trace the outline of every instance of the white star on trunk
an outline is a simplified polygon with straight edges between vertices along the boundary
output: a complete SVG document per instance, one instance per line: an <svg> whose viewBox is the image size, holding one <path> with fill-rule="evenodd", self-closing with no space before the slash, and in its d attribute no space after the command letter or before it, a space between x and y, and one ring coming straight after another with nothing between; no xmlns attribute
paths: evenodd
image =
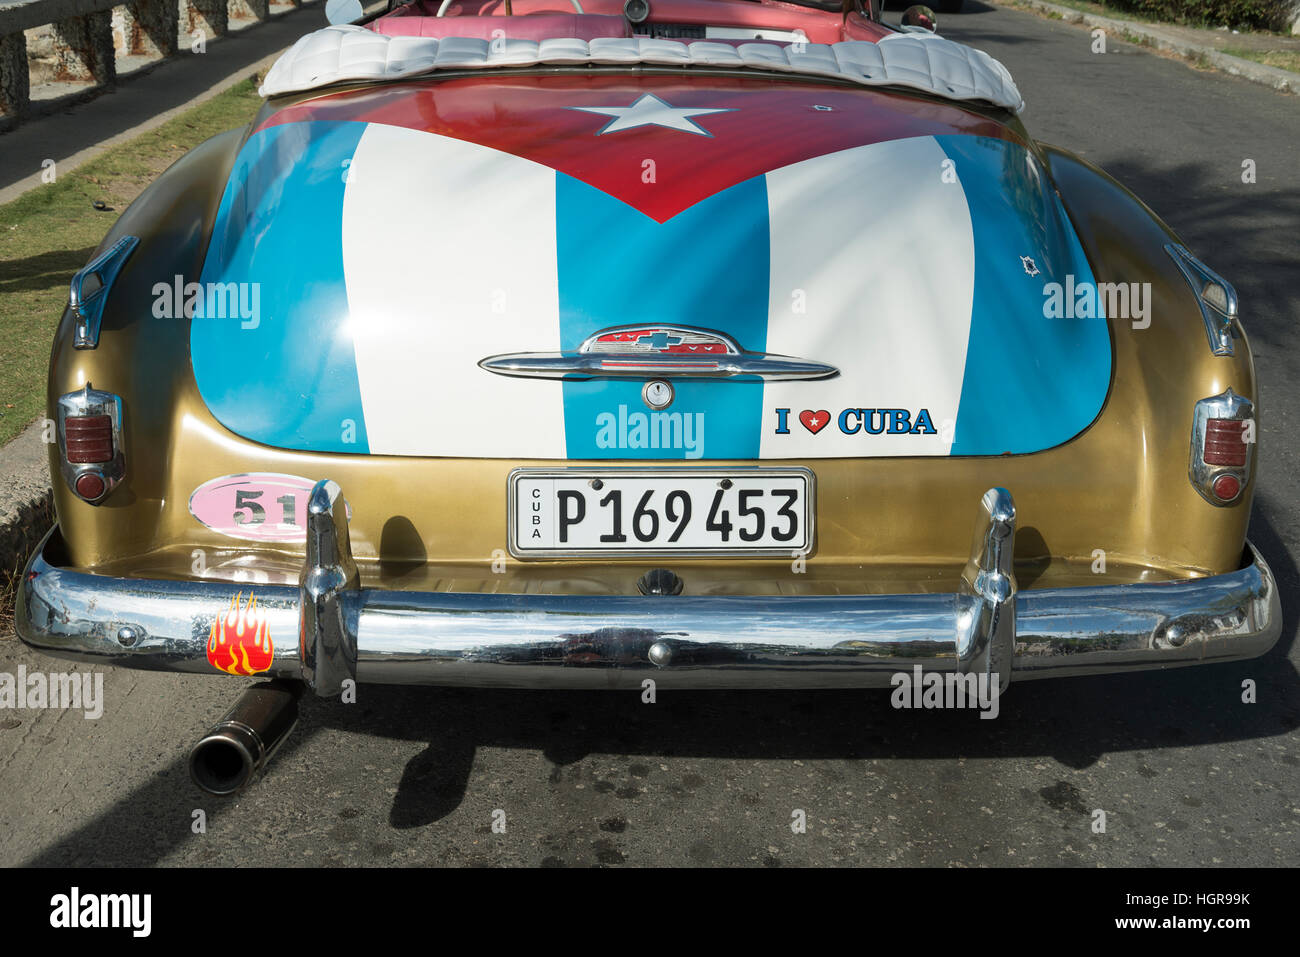
<svg viewBox="0 0 1300 957"><path fill-rule="evenodd" d="M709 114L734 111L729 108L675 108L652 94L647 93L639 97L630 107L570 107L570 109L613 117L611 121L597 131L597 135L648 126L657 126L705 136L713 136L692 121L689 117Z"/></svg>

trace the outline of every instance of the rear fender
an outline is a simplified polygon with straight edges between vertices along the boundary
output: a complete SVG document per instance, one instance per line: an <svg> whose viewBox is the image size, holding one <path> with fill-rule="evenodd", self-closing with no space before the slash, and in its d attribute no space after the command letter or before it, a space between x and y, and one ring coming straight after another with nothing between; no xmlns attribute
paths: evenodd
<svg viewBox="0 0 1300 957"><path fill-rule="evenodd" d="M1213 355L1196 295L1164 246L1182 241L1152 210L1112 177L1073 154L1054 147L1042 147L1042 153L1099 283L1145 283L1147 315L1111 319L1115 353L1113 389L1098 424L1126 423L1118 434L1130 436L1130 446L1105 450L1097 468L1124 478L1114 500L1140 503L1151 530L1149 540L1181 554L1180 559L1201 567L1222 568L1240 554L1246 533L1257 470L1252 462L1249 481L1240 498L1229 507L1215 507L1201 498L1187 477L1195 402L1229 390L1254 402L1257 420L1259 405L1253 361L1245 334L1234 340L1233 356Z"/></svg>

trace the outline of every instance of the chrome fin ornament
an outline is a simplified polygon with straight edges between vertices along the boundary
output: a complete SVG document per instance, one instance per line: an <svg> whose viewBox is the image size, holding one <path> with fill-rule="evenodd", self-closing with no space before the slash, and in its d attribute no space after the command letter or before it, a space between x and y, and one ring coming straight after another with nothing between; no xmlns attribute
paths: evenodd
<svg viewBox="0 0 1300 957"><path fill-rule="evenodd" d="M80 350L97 348L104 306L110 289L119 272L138 244L138 236L124 236L73 276L70 289L69 305L75 316L73 347Z"/></svg>
<svg viewBox="0 0 1300 957"><path fill-rule="evenodd" d="M1233 286L1197 259L1182 245L1170 243L1164 247L1194 292L1204 320L1210 347L1215 356L1230 357L1234 355L1234 340L1239 334L1239 307L1237 294Z"/></svg>

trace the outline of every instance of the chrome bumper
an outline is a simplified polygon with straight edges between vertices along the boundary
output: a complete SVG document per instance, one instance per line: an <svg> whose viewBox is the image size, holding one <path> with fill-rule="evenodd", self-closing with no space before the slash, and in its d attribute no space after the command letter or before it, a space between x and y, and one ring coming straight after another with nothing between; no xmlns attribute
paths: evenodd
<svg viewBox="0 0 1300 957"><path fill-rule="evenodd" d="M336 695L348 679L370 683L570 688L638 687L647 676L671 688L807 688L889 687L893 674L921 665L928 671L990 674L1004 690L1010 680L1114 672L1250 658L1265 653L1281 634L1281 615L1276 580L1252 545L1241 569L1227 574L1175 582L1017 591L1011 567L1016 511L1009 492L992 488L980 500L971 556L955 594L787 597L617 596L609 597L403 592L361 588L350 550L344 504L338 486L326 480L315 486L308 511L307 557L298 587L261 585L255 591L275 646L266 677L304 680L320 695ZM206 651L213 622L229 610L235 587L228 583L111 578L52 566L46 559L49 536L27 566L18 599L17 630L28 646L62 657L150 670L213 673Z"/></svg>

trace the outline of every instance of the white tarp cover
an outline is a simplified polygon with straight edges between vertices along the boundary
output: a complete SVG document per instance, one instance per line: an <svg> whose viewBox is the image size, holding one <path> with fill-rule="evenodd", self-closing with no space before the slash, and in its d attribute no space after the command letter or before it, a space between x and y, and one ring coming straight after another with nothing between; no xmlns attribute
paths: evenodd
<svg viewBox="0 0 1300 957"><path fill-rule="evenodd" d="M878 42L848 41L831 44L783 44L756 42L734 45L707 41L684 42L646 38L550 39L540 40L386 36L351 24L323 28L299 39L271 68L259 92L265 97L312 89L340 82L406 78L443 69L477 69L542 65L631 64L750 68L812 76L837 77L868 86L897 86L917 89L956 101L984 101L1019 113L1025 105L1007 69L989 54L932 34L895 34Z"/></svg>

